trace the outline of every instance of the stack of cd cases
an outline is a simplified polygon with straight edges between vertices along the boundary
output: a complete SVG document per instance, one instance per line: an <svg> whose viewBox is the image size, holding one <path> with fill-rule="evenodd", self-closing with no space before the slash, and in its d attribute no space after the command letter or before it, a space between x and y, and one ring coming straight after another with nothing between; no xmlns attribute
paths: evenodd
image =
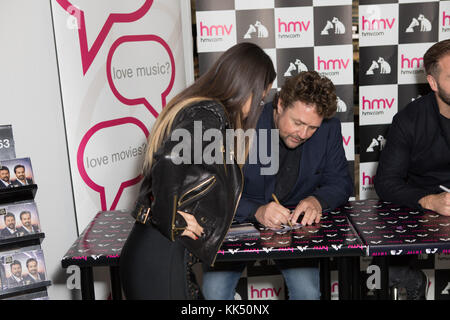
<svg viewBox="0 0 450 320"><path fill-rule="evenodd" d="M30 158L16 158L11 126L0 126L0 138L3 146L0 150L0 299L29 300L48 299L47 288L52 282L48 280L45 263L44 253L41 247L41 243L45 236L42 230L37 206L34 199L37 190Z"/></svg>

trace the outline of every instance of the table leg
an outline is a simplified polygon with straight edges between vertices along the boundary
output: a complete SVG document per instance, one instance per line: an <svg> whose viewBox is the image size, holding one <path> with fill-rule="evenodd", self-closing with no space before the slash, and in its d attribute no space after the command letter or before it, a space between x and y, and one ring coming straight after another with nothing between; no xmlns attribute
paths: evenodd
<svg viewBox="0 0 450 320"><path fill-rule="evenodd" d="M329 258L321 258L320 261L320 280L321 296L321 300L331 300L331 287L330 266L330 262Z"/></svg>
<svg viewBox="0 0 450 320"><path fill-rule="evenodd" d="M353 257L351 258L352 266L352 296L353 300L360 300L361 298L360 277L360 257Z"/></svg>
<svg viewBox="0 0 450 320"><path fill-rule="evenodd" d="M112 299L115 300L122 300L122 291L120 277L119 267L117 266L111 266L110 269L111 287L112 295Z"/></svg>
<svg viewBox="0 0 450 320"><path fill-rule="evenodd" d="M93 279L93 271L92 267L80 267L81 285L82 300L95 300L94 282Z"/></svg>
<svg viewBox="0 0 450 320"><path fill-rule="evenodd" d="M338 265L338 277L339 287L338 285L339 291L339 300L349 300L351 297L351 286L352 282L349 273L351 272L350 265L350 258L346 257L341 257L337 259Z"/></svg>

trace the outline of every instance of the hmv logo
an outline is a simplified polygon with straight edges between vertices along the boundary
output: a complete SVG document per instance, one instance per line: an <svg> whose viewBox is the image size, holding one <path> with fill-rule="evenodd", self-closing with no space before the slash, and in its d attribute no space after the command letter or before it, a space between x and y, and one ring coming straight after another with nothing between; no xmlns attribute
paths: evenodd
<svg viewBox="0 0 450 320"><path fill-rule="evenodd" d="M339 285L337 281L334 281L331 286L331 296L332 300L338 300L339 296Z"/></svg>
<svg viewBox="0 0 450 320"><path fill-rule="evenodd" d="M400 63L401 69L400 74L406 76L415 75L413 76L420 75L424 75L425 73L423 66L423 57L414 57L410 58L406 57L402 52L401 57Z"/></svg>
<svg viewBox="0 0 450 320"><path fill-rule="evenodd" d="M367 186L368 185L373 186L374 182L375 175L372 176L363 172L362 175L362 184L363 186Z"/></svg>
<svg viewBox="0 0 450 320"><path fill-rule="evenodd" d="M278 32L280 33L285 32L283 33L300 32L308 31L309 28L311 24L311 21L299 21L301 20L295 21L283 21L282 19L278 18Z"/></svg>
<svg viewBox="0 0 450 320"><path fill-rule="evenodd" d="M349 65L350 59L348 58L345 60L341 58L339 59L329 59L327 60L323 59L322 60L320 56L318 56L317 61L317 65L318 71L325 70L338 70L347 69Z"/></svg>
<svg viewBox="0 0 450 320"><path fill-rule="evenodd" d="M383 30L392 29L395 22L395 18L389 19L388 18L384 19L373 19L367 18L364 16L362 16L362 31L373 31L378 30L376 31Z"/></svg>
<svg viewBox="0 0 450 320"><path fill-rule="evenodd" d="M205 36L210 37L216 37L230 35L232 30L233 26L232 24L228 25L211 25L209 26L200 21L200 36L205 37Z"/></svg>
<svg viewBox="0 0 450 320"><path fill-rule="evenodd" d="M345 137L346 136L342 136L344 145L348 147L351 139L351 136Z"/></svg>
<svg viewBox="0 0 450 320"><path fill-rule="evenodd" d="M442 27L450 26L450 14L445 11L443 11L442 22Z"/></svg>
<svg viewBox="0 0 450 320"><path fill-rule="evenodd" d="M380 109L387 109L385 108L391 109L395 101L395 99L394 98L390 99L386 98L376 99L369 99L364 96L362 98L362 109L364 110L369 109L367 110Z"/></svg>
<svg viewBox="0 0 450 320"><path fill-rule="evenodd" d="M403 54L401 54L401 68L404 69L406 68L410 69L417 68L417 69L423 66L423 57L408 58Z"/></svg>
<svg viewBox="0 0 450 320"><path fill-rule="evenodd" d="M250 298L253 299L262 299L279 298L282 288L260 288L262 289L254 288L252 284L250 290Z"/></svg>

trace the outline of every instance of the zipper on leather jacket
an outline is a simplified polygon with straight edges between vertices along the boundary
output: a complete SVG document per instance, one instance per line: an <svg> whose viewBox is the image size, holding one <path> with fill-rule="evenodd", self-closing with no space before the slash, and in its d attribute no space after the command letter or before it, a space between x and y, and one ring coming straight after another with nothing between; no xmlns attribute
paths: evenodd
<svg viewBox="0 0 450 320"><path fill-rule="evenodd" d="M171 227L172 225L171 232L171 240L172 242L175 241L175 231L183 230L186 228L176 228L175 226L175 222L177 211L177 195L174 195L173 210L172 220Z"/></svg>
<svg viewBox="0 0 450 320"><path fill-rule="evenodd" d="M190 201L204 194L214 185L216 181L216 177L212 176L194 187L185 192L180 198L178 202L178 206L180 206L188 201ZM208 183L210 183L205 189L185 200L184 199L188 194L195 191L196 190L201 188ZM212 182L212 183L209 182L213 181Z"/></svg>
<svg viewBox="0 0 450 320"><path fill-rule="evenodd" d="M224 171L225 169L225 175L228 176L228 171L226 161L226 151L224 146L222 143L221 149L223 161Z"/></svg>
<svg viewBox="0 0 450 320"><path fill-rule="evenodd" d="M202 195L208 191L215 183L216 181L216 177L212 176L198 185L190 189L186 192L179 198L181 199L177 201L177 195L174 196L174 201L173 206L174 210L172 218L171 227L171 240L175 242L175 233L180 232L178 231L183 231L187 228L185 227L181 227L183 228L176 227L175 222L177 212L177 208L179 207L186 202L196 198ZM185 200L183 200L188 194L202 187L209 183L210 183L205 189L191 197Z"/></svg>
<svg viewBox="0 0 450 320"><path fill-rule="evenodd" d="M227 233L230 228L237 210L238 205L240 201L243 191L244 178L242 170L240 166L238 165L237 165L241 174L241 186L240 191L235 207L231 221L227 229ZM218 253L217 251L216 253L213 260L211 264L211 267L213 267L217 257ZM222 239L220 244L218 248L219 249L221 248L225 238L226 234L225 234Z"/></svg>

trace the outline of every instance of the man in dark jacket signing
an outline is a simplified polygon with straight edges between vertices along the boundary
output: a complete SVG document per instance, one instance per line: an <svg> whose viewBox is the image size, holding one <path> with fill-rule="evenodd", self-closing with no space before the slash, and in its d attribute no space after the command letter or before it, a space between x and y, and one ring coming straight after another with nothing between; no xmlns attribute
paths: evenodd
<svg viewBox="0 0 450 320"><path fill-rule="evenodd" d="M450 216L450 192L443 191L450 186L450 40L445 40L435 44L427 50L424 56L424 66L432 92L412 102L395 116L389 130L386 144L381 154L374 184L377 194L382 200L389 201L411 208L432 210L443 215ZM389 285L406 288L407 300L414 300L425 299L428 282L425 275L418 266L414 256L404 256L389 260L394 264L398 264L402 266L392 266L389 270Z"/></svg>
<svg viewBox="0 0 450 320"><path fill-rule="evenodd" d="M280 92L271 103L265 105L256 128L257 132L267 132L266 142L272 158L276 157L279 163L278 170L272 174L261 174L268 167L260 162L252 163L248 160L243 169L244 175L244 188L235 217L236 222L258 222L266 227L276 229L284 225L299 223L309 225L320 222L322 211L333 209L345 203L353 192L353 183L349 173L343 145L340 120L333 117L336 111L337 100L333 83L312 70L287 79ZM289 298L297 300L312 300L320 298L319 281L319 268L301 268L287 260L274 260L283 275L289 291ZM203 275L203 293L206 299L234 299L235 289L246 263L234 262L230 264L207 269ZM270 144L272 134L277 128L279 136L275 145ZM259 150L264 146L258 145Z"/></svg>
<svg viewBox="0 0 450 320"><path fill-rule="evenodd" d="M390 201L407 207L432 210L443 215L450 216L450 193L443 190L450 188L450 40L445 40L432 45L424 55L424 65L428 82L433 92L412 102L395 116L389 130L386 145L381 154L374 184L377 193L382 200Z"/></svg>

